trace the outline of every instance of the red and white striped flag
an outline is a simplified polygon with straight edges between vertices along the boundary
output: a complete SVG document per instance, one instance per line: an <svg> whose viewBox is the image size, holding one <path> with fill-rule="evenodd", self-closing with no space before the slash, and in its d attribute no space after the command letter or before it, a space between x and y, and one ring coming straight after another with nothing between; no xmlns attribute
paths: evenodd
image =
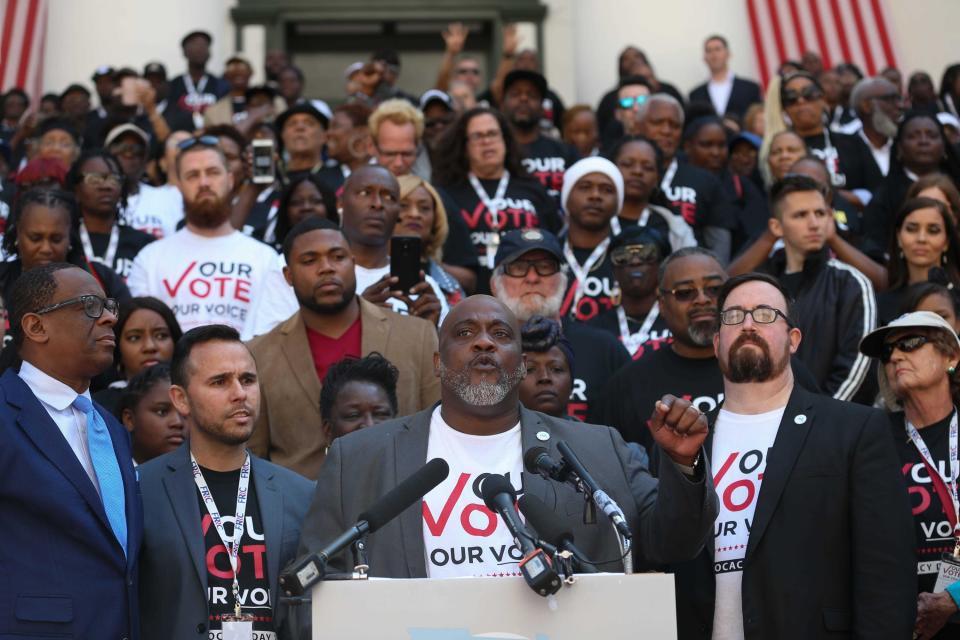
<svg viewBox="0 0 960 640"><path fill-rule="evenodd" d="M34 104L38 104L43 88L42 84L47 18L48 0L0 0L0 92L16 87L22 88L29 94Z"/></svg>
<svg viewBox="0 0 960 640"><path fill-rule="evenodd" d="M843 62L853 62L868 76L874 76L886 66L895 66L895 56L883 0L746 0L749 20L761 79L764 87L784 60L798 60L805 51L813 51L820 54L826 69Z"/></svg>

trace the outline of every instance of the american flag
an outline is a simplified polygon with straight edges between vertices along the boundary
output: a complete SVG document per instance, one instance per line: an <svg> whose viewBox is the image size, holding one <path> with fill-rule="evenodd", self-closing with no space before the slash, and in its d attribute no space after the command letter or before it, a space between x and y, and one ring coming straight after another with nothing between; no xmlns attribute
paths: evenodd
<svg viewBox="0 0 960 640"><path fill-rule="evenodd" d="M0 91L5 91L16 86L26 91L34 102L38 103L43 89L42 85L47 18L48 0L0 0Z"/></svg>
<svg viewBox="0 0 960 640"><path fill-rule="evenodd" d="M820 53L825 69L843 62L853 62L869 76L877 75L885 66L897 66L883 0L746 0L748 16L761 79L764 87L784 60L798 60L805 51Z"/></svg>

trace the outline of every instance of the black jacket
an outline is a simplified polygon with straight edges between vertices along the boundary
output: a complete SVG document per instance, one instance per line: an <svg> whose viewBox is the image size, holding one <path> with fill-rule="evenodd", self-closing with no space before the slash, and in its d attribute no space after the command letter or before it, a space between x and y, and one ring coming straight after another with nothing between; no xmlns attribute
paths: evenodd
<svg viewBox="0 0 960 640"><path fill-rule="evenodd" d="M717 115L722 116L729 114L733 114L741 118L749 107L753 104L763 102L760 87L756 82L742 78L734 76L733 85L726 107L725 112ZM693 89L690 93L689 99L690 103L704 103L712 106L707 82Z"/></svg>
<svg viewBox="0 0 960 640"><path fill-rule="evenodd" d="M797 277L785 275L786 263L785 250L779 250L760 269L778 278L794 298L791 317L804 335L796 355L806 364L824 392L839 400L851 400L863 383L869 369L870 359L859 352L859 341L876 327L877 307L873 288L867 277L851 266L830 257L827 247L806 259L802 273Z"/></svg>
<svg viewBox="0 0 960 640"><path fill-rule="evenodd" d="M741 591L745 640L809 640L835 638L910 639L916 613L916 577L913 524L887 417L877 410L816 395L795 386L785 411L773 446L769 452L744 559ZM713 542L693 561L672 566L676 576L678 634L679 640L707 640L711 638L715 603L714 546ZM711 452L713 424L704 449ZM721 461L711 462L719 469Z"/></svg>

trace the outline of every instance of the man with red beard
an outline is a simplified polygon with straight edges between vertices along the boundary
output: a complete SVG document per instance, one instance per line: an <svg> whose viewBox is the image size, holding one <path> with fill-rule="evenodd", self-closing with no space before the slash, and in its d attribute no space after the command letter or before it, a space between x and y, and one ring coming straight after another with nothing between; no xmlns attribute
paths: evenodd
<svg viewBox="0 0 960 640"><path fill-rule="evenodd" d="M136 295L157 297L171 307L184 331L207 324L225 324L237 330L245 340L268 331L297 311L296 299L283 278L281 258L272 248L237 231L230 223L231 209L229 199L233 184L223 152L212 138L200 137L184 141L176 161L179 186L183 196L186 226L174 234L149 245L136 256L127 284Z"/></svg>
<svg viewBox="0 0 960 640"><path fill-rule="evenodd" d="M715 481L721 505L712 540L694 561L677 566L678 637L682 640L717 638L909 638L915 621L916 581L912 523L894 446L885 415L874 409L810 393L796 386L789 361L804 336L794 323L786 289L770 275L751 273L728 279L717 296L720 324L712 342L723 376L724 404L714 419L705 447L716 470Z"/></svg>

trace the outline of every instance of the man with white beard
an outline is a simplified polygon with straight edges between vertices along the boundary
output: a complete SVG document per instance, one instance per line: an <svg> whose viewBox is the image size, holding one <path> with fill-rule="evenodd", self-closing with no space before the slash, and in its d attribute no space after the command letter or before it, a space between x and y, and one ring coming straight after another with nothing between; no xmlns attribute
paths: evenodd
<svg viewBox="0 0 960 640"><path fill-rule="evenodd" d="M620 342L609 333L589 327L565 317L561 318L560 311L568 280L566 272L561 270L564 258L559 240L550 232L537 229L512 230L502 235L490 284L492 294L509 309L522 324L536 315L561 322L564 334L572 345L574 354L573 387L568 408L569 415L584 420L592 399L612 373L630 362L629 354Z"/></svg>
<svg viewBox="0 0 960 640"><path fill-rule="evenodd" d="M665 395L650 416L650 430L660 447L659 482L652 478L648 467L611 428L578 424L525 409L519 402L519 382L526 372L518 320L499 300L477 294L455 305L439 328L439 349L433 360L441 385L441 403L427 410L352 433L335 440L320 473L313 503L303 525L299 554L315 552L357 520L364 509L431 459L441 458L450 466L446 478L396 518L368 536L366 548L371 577L432 578L518 575L522 553L501 518L484 508L479 486L489 474L503 474L518 494L534 494L559 514L586 556L601 561L598 570L616 572L623 569L615 539L603 517L585 525L580 508L568 511L568 504L583 501L569 485L552 482L523 470L523 455L532 447L544 447L557 459L556 443L566 441L604 489L623 509L634 536L637 562L642 566L695 556L707 538L719 505L712 489L712 475L700 445L706 437L704 416L684 400ZM327 571L352 570L349 550L332 557Z"/></svg>
<svg viewBox="0 0 960 640"><path fill-rule="evenodd" d="M862 148L861 176L848 176L848 182L851 178L855 181L849 187L864 205L869 203L873 191L879 187L890 168L891 152L900 121L903 115L903 100L896 86L884 78L877 77L860 80L852 91L850 100L851 106L858 116L861 126L854 137Z"/></svg>

